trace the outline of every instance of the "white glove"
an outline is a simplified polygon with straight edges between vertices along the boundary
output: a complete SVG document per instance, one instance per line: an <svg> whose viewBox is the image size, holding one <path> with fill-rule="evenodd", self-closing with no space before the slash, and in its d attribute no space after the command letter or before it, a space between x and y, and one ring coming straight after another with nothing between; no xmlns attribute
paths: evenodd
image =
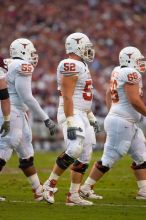
<svg viewBox="0 0 146 220"><path fill-rule="evenodd" d="M96 133L97 133L101 131L99 123L98 123L96 118L92 112L89 112L87 116L91 126L93 126L95 134Z"/></svg>
<svg viewBox="0 0 146 220"><path fill-rule="evenodd" d="M78 130L78 131L82 132L82 129L76 126L74 122L73 116L69 116L69 118L68 116L66 120L67 124L67 135L68 139L73 140L75 140L77 137L76 131Z"/></svg>

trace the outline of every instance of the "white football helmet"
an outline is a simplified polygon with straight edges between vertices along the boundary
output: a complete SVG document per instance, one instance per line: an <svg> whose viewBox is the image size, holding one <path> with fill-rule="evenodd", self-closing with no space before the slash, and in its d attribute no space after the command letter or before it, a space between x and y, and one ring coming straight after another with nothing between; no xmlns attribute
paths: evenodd
<svg viewBox="0 0 146 220"><path fill-rule="evenodd" d="M35 67L37 65L38 61L38 53L37 55L36 50L33 44L30 40L23 38L19 38L15 40L11 43L10 48L10 57L12 58L16 58L14 57L20 58L30 63Z"/></svg>
<svg viewBox="0 0 146 220"><path fill-rule="evenodd" d="M130 47L126 47L121 50L119 56L119 60L120 66L124 66L134 68L138 70L140 72L144 72L146 69L146 60L145 62L144 57L139 50L135 47L129 46Z"/></svg>
<svg viewBox="0 0 146 220"><path fill-rule="evenodd" d="M93 45L89 39L85 34L81 33L72 33L74 34L70 34L67 38L65 44L66 54L73 53L77 55L83 59L85 61L92 62L94 58L95 52L93 48Z"/></svg>

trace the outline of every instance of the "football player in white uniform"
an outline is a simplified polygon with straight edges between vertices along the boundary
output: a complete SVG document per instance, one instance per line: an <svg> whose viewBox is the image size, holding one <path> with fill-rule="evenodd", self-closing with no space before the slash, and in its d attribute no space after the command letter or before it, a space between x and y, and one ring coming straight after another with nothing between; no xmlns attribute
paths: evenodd
<svg viewBox="0 0 146 220"><path fill-rule="evenodd" d="M0 169L2 169L6 162L11 156L14 149L18 155L19 159L19 168L21 168L23 172L32 186L34 193L35 198L38 202L43 199L42 194L42 187L39 180L36 170L33 164L34 152L32 144L32 134L28 119L27 111L29 110L37 116L41 120L45 123L45 125L49 130L52 136L55 132L55 124L42 109L37 101L33 96L31 86L32 74L36 65L38 61L38 56L32 42L27 39L23 38L19 38L12 42L10 46L10 54L11 60L8 60L8 70L7 77L8 89L10 97L11 107L10 132L7 136L0 139Z"/></svg>
<svg viewBox="0 0 146 220"><path fill-rule="evenodd" d="M86 61L92 62L94 58L94 51L93 46L89 39L85 34L79 33L73 33L67 37L65 45L66 51L68 58L61 61L58 66L57 71L58 88L60 95L58 113L58 122L61 126L63 130L64 137L66 148L65 152L58 156L56 163L50 176L43 186L44 190L44 196L45 200L49 203L54 203L54 195L53 190L59 178L66 169L71 165L71 184L67 199L66 205L92 205L92 202L82 199L79 195L79 189L83 174L84 174L88 166L90 159L92 151L92 147L95 142L95 135L94 131L97 132L99 131L99 126L96 119L91 110L93 94L92 80Z"/></svg>
<svg viewBox="0 0 146 220"><path fill-rule="evenodd" d="M7 87L7 84L5 79L6 73L7 71L6 66L2 57L0 57L0 100L1 104L0 121L0 127L1 125L0 133L2 138L6 136L9 133L10 129L10 102L9 95ZM3 160L0 159L0 169L1 171L1 166L3 166ZM5 198L0 196L0 201L5 201Z"/></svg>
<svg viewBox="0 0 146 220"><path fill-rule="evenodd" d="M140 73L145 71L146 67L146 62L144 61L144 57L138 49L134 47L127 47L122 49L119 55L119 60L120 66L116 67L112 72L111 76L110 89L108 89L106 97L106 101L109 112L104 122L104 127L107 134L106 141L104 147L104 151L101 160L96 163L93 167L87 179L84 184L81 188L81 195L82 195L90 199L90 195L94 193L92 189L94 185L113 165L117 161L126 154L130 154L133 160L132 168L133 168L139 190L136 199L146 199L146 141L143 132L140 128L139 125L142 115L146 117L146 108L144 103L142 100L142 77Z"/></svg>

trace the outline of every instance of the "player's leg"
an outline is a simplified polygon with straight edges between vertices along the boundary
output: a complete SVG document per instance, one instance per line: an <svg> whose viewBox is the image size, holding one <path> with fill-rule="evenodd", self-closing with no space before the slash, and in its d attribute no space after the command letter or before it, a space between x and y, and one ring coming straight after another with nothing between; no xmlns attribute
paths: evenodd
<svg viewBox="0 0 146 220"><path fill-rule="evenodd" d="M79 125L79 127L81 127L83 131L81 136L80 132L81 131L77 132L77 139L75 140L71 140L67 139L67 128L66 123L65 121L62 125L64 137L66 148L67 148L65 152L58 156L55 164L51 173L51 174L48 179L44 184L43 186L44 190L44 197L46 201L50 203L54 203L54 189L56 185L59 178L70 165L73 164L74 160L79 157L83 149L83 139L85 134L84 131L84 124L80 118L80 116L79 115L75 115L75 119Z"/></svg>
<svg viewBox="0 0 146 220"><path fill-rule="evenodd" d="M30 126L26 115L22 115L22 137L21 144L15 149L19 157L19 167L27 178L31 186L34 193L34 197L36 201L40 201L43 200L42 191L42 186L39 179L36 169L34 165L34 152L32 144L32 134Z"/></svg>
<svg viewBox="0 0 146 220"><path fill-rule="evenodd" d="M55 164L51 173L48 179L44 184L43 186L44 192L44 197L46 201L50 203L54 203L54 194L56 191L55 187L60 177L69 166L74 162L75 158L79 157L80 148L83 146L80 146L81 141L81 137L77 137L77 139L75 140L67 140L67 150L57 157ZM74 148L76 147L74 146L78 146L78 151L75 152Z"/></svg>
<svg viewBox="0 0 146 220"><path fill-rule="evenodd" d="M132 138L134 134L133 133L132 124L124 120L112 117L107 117L105 120L105 124L104 124L107 135L106 140L104 147L104 151L101 160L97 161L93 166L90 172L89 176L86 180L84 184L81 188L82 191L85 195L89 193L90 195L90 191L94 189L93 188L96 182L100 180L104 175L115 163L117 161L128 152L131 142ZM124 130L126 126L127 130Z"/></svg>
<svg viewBox="0 0 146 220"><path fill-rule="evenodd" d="M12 154L13 150L9 147L10 137L8 134L7 136L6 136L2 138L0 136L0 173L4 167L6 164L6 163L10 158ZM0 201L4 201L7 199L4 197L0 196ZM3 119L4 118L0 118L0 124L2 123ZM2 176L1 177L2 179Z"/></svg>
<svg viewBox="0 0 146 220"><path fill-rule="evenodd" d="M132 166L136 179L139 190L137 195L136 198L137 199L146 199L146 141L143 133L141 129L139 128L138 127L136 134L132 143L132 145L129 151L129 155L130 153L134 161L132 165Z"/></svg>
<svg viewBox="0 0 146 220"><path fill-rule="evenodd" d="M13 150L5 146L5 149L3 144L2 146L1 144L1 140L0 143L0 173L4 167L6 164L6 163L10 158L12 154ZM6 199L6 197L0 196L0 201L5 201ZM1 177L2 179L2 176Z"/></svg>
<svg viewBox="0 0 146 220"><path fill-rule="evenodd" d="M94 204L90 202L81 197L80 196L80 187L84 173L85 173L88 167L89 162L91 157L92 151L92 146L91 144L88 148L83 145L83 151L80 157L74 161L74 162L71 166L71 183L68 195L67 196L66 206L67 205L71 206L76 205L81 205L85 206L87 205L91 205ZM87 155L87 151L88 149L88 153Z"/></svg>
<svg viewBox="0 0 146 220"><path fill-rule="evenodd" d="M83 176L87 169L90 161L91 160L92 150L93 147L96 143L95 133L93 128L89 123L89 121L85 114L81 116L84 117L84 122L85 136L83 140L83 150L79 158L72 164L71 169L71 183L68 196L67 199L67 205L74 204L92 205L91 202L88 201L84 199L80 195L80 187L82 180Z"/></svg>

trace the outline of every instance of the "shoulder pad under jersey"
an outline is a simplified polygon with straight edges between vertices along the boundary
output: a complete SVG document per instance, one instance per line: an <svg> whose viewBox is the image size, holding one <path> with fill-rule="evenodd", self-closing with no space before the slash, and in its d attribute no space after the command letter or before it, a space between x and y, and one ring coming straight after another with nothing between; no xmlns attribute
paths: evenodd
<svg viewBox="0 0 146 220"><path fill-rule="evenodd" d="M34 71L34 67L32 66L33 65L23 60L18 60L16 61L16 65L18 73L19 74L24 76L28 76L32 75L33 71Z"/></svg>
<svg viewBox="0 0 146 220"><path fill-rule="evenodd" d="M69 76L78 75L80 71L80 67L77 61L72 59L66 59L62 61L61 61L58 66L58 71L65 76Z"/></svg>
<svg viewBox="0 0 146 220"><path fill-rule="evenodd" d="M115 73L115 75L117 78L117 79L126 83L135 84L139 83L141 80L141 75L136 69L127 67L122 68L118 67L114 69L113 73Z"/></svg>

